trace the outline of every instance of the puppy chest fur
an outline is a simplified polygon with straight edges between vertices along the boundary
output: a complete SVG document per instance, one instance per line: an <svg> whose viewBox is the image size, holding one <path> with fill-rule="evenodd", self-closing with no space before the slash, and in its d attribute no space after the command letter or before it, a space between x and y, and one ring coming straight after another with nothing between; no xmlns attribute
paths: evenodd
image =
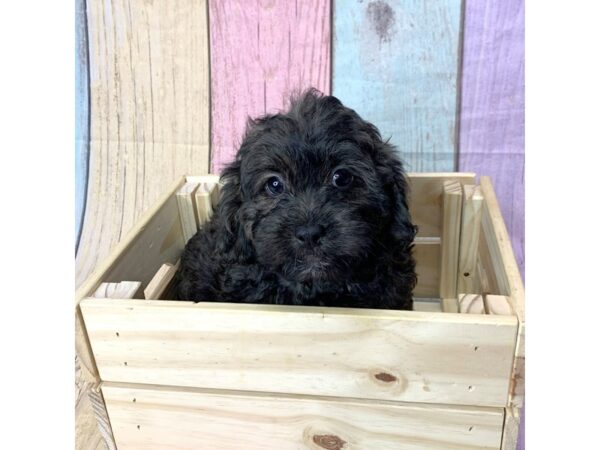
<svg viewBox="0 0 600 450"><path fill-rule="evenodd" d="M188 300L403 309L412 309L412 291L416 283L415 263L411 252L416 229L411 222L407 202L407 184L402 164L391 145L383 141L377 129L335 98L311 90L294 100L286 113L265 116L250 122L236 159L222 173L224 184L219 205L212 218L188 243L183 254L177 280L177 298Z"/></svg>

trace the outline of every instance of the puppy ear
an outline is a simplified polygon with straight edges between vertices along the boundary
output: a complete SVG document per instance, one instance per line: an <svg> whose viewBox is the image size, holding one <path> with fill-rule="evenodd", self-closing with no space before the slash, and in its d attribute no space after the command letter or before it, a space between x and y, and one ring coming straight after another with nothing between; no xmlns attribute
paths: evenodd
<svg viewBox="0 0 600 450"><path fill-rule="evenodd" d="M402 163L398 157L395 148L387 142L383 142L379 139L376 139L374 160L376 167L385 189L391 199L390 209L391 207L391 232L394 238L407 244L412 242L417 232L417 227L412 224L408 206L408 201L409 189L406 177Z"/></svg>
<svg viewBox="0 0 600 450"><path fill-rule="evenodd" d="M239 210L242 203L241 193L240 176L241 161L238 157L222 171L221 180L223 186L219 203L218 208L224 226L228 233L232 235L236 235L239 221L237 220L236 215Z"/></svg>

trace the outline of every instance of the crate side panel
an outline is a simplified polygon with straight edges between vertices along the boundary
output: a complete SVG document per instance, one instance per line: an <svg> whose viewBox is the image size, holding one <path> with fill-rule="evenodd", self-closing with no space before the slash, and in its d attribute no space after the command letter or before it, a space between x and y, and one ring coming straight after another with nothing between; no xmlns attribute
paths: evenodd
<svg viewBox="0 0 600 450"><path fill-rule="evenodd" d="M104 299L83 299L81 306L101 380L135 383L365 398L418 402L484 406L502 406L506 404L516 336L516 318L504 316L470 316L451 314L347 309L155 301L140 301Z"/></svg>
<svg viewBox="0 0 600 450"><path fill-rule="evenodd" d="M414 224L418 226L418 237L440 237L442 234L442 203L443 185L445 181L457 181L463 185L471 185L475 184L475 174L467 173L459 173L425 174L421 175L412 173L408 175L410 193L409 194L409 203L412 220Z"/></svg>
<svg viewBox="0 0 600 450"><path fill-rule="evenodd" d="M501 408L455 408L400 404L395 405L319 398L283 397L223 393L193 392L176 390L106 385L103 390L119 449L164 449L168 448L187 449L207 448L232 449L259 449L263 450L289 448L336 449L355 448L427 450L500 448L503 414Z"/></svg>
<svg viewBox="0 0 600 450"><path fill-rule="evenodd" d="M183 238L176 198L172 195L132 240L130 244L115 261L102 278L101 282L141 281L144 289L163 263L175 264L185 245Z"/></svg>
<svg viewBox="0 0 600 450"><path fill-rule="evenodd" d="M441 248L439 244L418 244L414 246L413 254L416 261L417 284L413 293L415 297L430 298L439 298L440 268L440 264Z"/></svg>

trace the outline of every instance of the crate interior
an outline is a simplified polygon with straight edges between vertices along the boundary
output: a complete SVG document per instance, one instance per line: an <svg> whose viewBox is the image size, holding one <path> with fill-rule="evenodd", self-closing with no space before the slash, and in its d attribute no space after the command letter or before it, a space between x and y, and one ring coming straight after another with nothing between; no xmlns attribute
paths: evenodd
<svg viewBox="0 0 600 450"><path fill-rule="evenodd" d="M510 296L502 266L496 263L489 246L494 240L493 231L486 223L485 199L478 192L473 196L473 188L477 189L475 175L470 173L449 173L445 174L410 174L410 203L412 219L419 229L414 245L414 254L417 264L418 282L414 292L416 311L441 312L462 312L474 313L480 308L482 314L490 309L485 302L487 296ZM159 206L149 213L141 225L133 231L134 235L96 283L94 289L96 296L157 299L166 300L172 297L169 282L177 268L179 257L189 236L209 218L218 201L218 177L214 175L184 177L162 201ZM508 304L501 308L511 313ZM119 287L120 282L130 282Z"/></svg>
<svg viewBox="0 0 600 450"><path fill-rule="evenodd" d="M387 435L391 443L419 430L448 440L449 448L499 448L505 409L510 397L517 331L521 329L509 301L512 294L486 198L482 197L474 221L462 195L476 186L475 174L410 174L412 218L419 228L414 251L419 279L415 294L415 311L397 311L206 303L169 302L169 283L189 235L210 213L218 200L218 178L211 176L187 177L181 180L150 210L79 292L80 303L116 439L135 448L143 441L172 438L165 426L187 431L205 420L214 420L226 433L213 438L221 443L232 426L220 416L238 408L249 408L257 414L257 399L267 399L264 415L284 407L287 402L304 402L307 410L324 414L329 404L345 410L345 402L361 402L347 430L337 430L334 422L324 422L322 429L312 429L314 420L290 428L288 440L303 436L310 440L334 434L347 441L362 425L360 414L372 415L374 407L393 420L394 435ZM397 425L413 416L420 409L427 418L400 431ZM247 415L234 427L254 432L255 424ZM204 402L218 398L225 406L204 412ZM452 439L445 427L449 420L453 424ZM450 272L443 267L448 260L454 265ZM169 411L179 411L175 419ZM465 250L473 257L465 259Z"/></svg>

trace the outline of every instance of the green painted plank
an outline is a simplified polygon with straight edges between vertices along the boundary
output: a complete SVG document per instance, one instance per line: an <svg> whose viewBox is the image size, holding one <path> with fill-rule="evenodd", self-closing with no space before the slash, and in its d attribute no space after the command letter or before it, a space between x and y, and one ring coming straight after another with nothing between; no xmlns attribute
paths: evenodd
<svg viewBox="0 0 600 450"><path fill-rule="evenodd" d="M457 110L462 0L391 0L383 1L339 0L334 3L333 94L379 128L383 136L397 146L409 171L452 171L456 169L455 164L457 125Z"/></svg>

